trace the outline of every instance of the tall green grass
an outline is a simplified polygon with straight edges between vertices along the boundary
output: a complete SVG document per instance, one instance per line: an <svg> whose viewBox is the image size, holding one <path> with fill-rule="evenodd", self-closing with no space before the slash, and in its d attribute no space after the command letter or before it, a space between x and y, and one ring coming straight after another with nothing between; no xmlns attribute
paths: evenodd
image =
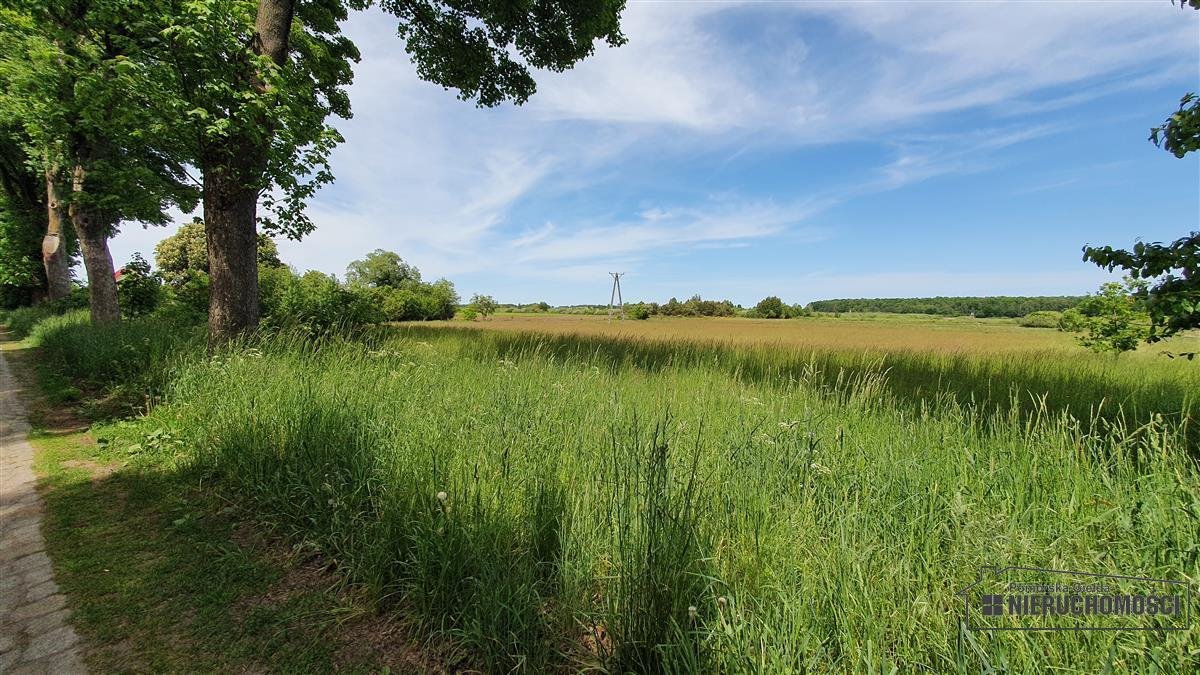
<svg viewBox="0 0 1200 675"><path fill-rule="evenodd" d="M169 317L150 317L95 326L90 323L88 310L76 310L60 315L47 315L29 328L28 341L33 346L42 348L46 365L94 390L134 401L159 394L181 363L202 356L204 341L203 327L190 323L180 322Z"/></svg>
<svg viewBox="0 0 1200 675"><path fill-rule="evenodd" d="M796 381L813 387L839 391L860 378L882 376L877 381L894 394L894 404L916 411L945 401L969 406L981 420L1016 409L1028 417L1064 412L1095 425L1139 426L1161 417L1179 425L1188 435L1193 453L1200 451L1200 367L1184 360L1123 358L1080 351L1069 356L1057 351L988 355L919 351L838 351L801 349L782 345L733 345L721 342L682 341L487 331L481 329L408 326L397 330L413 340L437 341L451 331L465 338L453 341L460 356L486 361L534 351L550 359L587 360L600 367L660 372L682 367L702 368L730 375L739 381L770 383Z"/></svg>
<svg viewBox="0 0 1200 675"><path fill-rule="evenodd" d="M1192 580L1200 576L1200 471L1186 451L1186 423L1173 414L1191 400L1183 390L1144 389L1128 374L1087 365L1080 380L1109 377L1146 419L1097 417L1088 390L1031 398L998 385L986 399L955 396L953 376L1000 372L1006 384L1065 375L1052 364L972 365L940 360L944 381L896 385L916 367L855 368L855 357L817 354L815 363L773 356L766 350L723 350L587 340L514 339L471 332L407 332L358 341L272 337L176 368L163 389L164 403L112 440L153 470L192 472L247 502L277 529L326 553L344 573L441 648L448 662L492 672L595 668L612 672L1099 671L1109 668L1193 673L1200 664L1196 628L1180 633L963 633L958 590L974 581L980 565L1016 565Z"/></svg>
<svg viewBox="0 0 1200 675"><path fill-rule="evenodd" d="M46 305L22 307L0 311L0 322L12 333L15 338L21 339L27 337L36 324L49 317L54 316L58 312Z"/></svg>

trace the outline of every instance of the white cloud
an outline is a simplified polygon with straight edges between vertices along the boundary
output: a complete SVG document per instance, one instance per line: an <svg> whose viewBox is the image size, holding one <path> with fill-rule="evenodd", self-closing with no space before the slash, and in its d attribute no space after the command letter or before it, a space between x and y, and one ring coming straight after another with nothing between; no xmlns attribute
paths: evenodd
<svg viewBox="0 0 1200 675"><path fill-rule="evenodd" d="M988 170L1005 149L1060 130L1024 116L1196 72L1197 13L1131 3L801 3L633 2L622 21L630 43L616 50L599 45L597 54L567 73L539 75L540 91L526 107L480 110L417 78L395 33L395 20L377 10L354 14L346 29L364 53L351 92L356 118L337 124L348 140L333 156L337 184L319 194L311 210L319 229L302 242L281 242L282 256L298 267L341 273L349 261L376 247L396 250L431 276L486 272L501 282L507 276L577 276L699 247L739 246L786 232L806 242L832 235L807 223L813 214L835 202L944 175ZM617 179L629 163L670 153L683 166L698 153L727 148L731 156L852 140L874 143L894 150L892 162L865 168L840 190L714 198L702 191L643 198L637 216L616 212L598 184ZM130 226L113 244L118 264L135 248L148 253L165 231ZM925 134L929 121L965 111L977 116L965 132ZM556 199L572 203L569 212L521 206ZM514 214L536 212L530 223Z"/></svg>
<svg viewBox="0 0 1200 675"><path fill-rule="evenodd" d="M611 225L587 226L559 234L553 228L531 241L525 238L514 241L508 248L506 257L517 263L539 263L585 259L601 259L635 255L641 257L657 252L703 244L730 243L772 235L801 225L806 218L820 208L821 204L806 202L785 206L768 203L730 203L712 202L693 207L667 211L656 209L645 212L635 221ZM830 233L810 227L803 232L804 239L811 242L827 238Z"/></svg>

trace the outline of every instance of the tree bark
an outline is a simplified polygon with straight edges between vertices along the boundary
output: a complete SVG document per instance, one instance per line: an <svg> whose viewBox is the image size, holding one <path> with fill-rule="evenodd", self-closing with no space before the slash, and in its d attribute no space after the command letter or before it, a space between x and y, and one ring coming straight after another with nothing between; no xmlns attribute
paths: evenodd
<svg viewBox="0 0 1200 675"><path fill-rule="evenodd" d="M231 165L243 160L227 156L222 165L208 166L203 171L203 198L210 285L209 322L209 345L215 346L258 326L259 318L256 210L258 193L256 188L246 186L244 171L230 171Z"/></svg>
<svg viewBox="0 0 1200 675"><path fill-rule="evenodd" d="M107 242L114 223L93 207L76 199L69 207L69 213L78 238L85 268L88 276L89 300L92 324L98 324L119 321L120 315L114 266ZM73 188L76 193L83 192L87 171L78 164L73 173Z"/></svg>
<svg viewBox="0 0 1200 675"><path fill-rule="evenodd" d="M209 346L216 346L240 334L253 330L259 324L259 297L257 255L257 224L256 211L259 191L267 164L271 132L268 128L264 134L234 134L217 147L206 152L203 163L204 212L210 277ZM289 48L288 40L294 13L294 0L259 0L256 17L254 49L258 55L266 56L279 66L286 61ZM267 86L255 72L252 86L261 91Z"/></svg>
<svg viewBox="0 0 1200 675"><path fill-rule="evenodd" d="M60 201L54 171L48 167L45 172L48 217L46 233L42 245L42 256L47 282L47 299L51 301L58 300L70 294L71 288L70 265L67 253L67 245L64 229L64 210Z"/></svg>
<svg viewBox="0 0 1200 675"><path fill-rule="evenodd" d="M260 0L257 10L256 20L257 46L258 53L269 58L277 65L283 65L289 48L288 40L294 13L294 0Z"/></svg>

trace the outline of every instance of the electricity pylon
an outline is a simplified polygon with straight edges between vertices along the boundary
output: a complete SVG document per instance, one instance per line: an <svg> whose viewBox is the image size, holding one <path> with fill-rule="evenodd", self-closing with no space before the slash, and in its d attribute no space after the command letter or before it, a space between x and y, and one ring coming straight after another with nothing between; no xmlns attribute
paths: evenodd
<svg viewBox="0 0 1200 675"><path fill-rule="evenodd" d="M614 312L618 312L621 319L625 318L624 308L620 285L620 278L624 273L609 272L613 279L613 285L608 308L608 319L610 322L614 315ZM615 301L618 308L614 309L614 301Z"/></svg>

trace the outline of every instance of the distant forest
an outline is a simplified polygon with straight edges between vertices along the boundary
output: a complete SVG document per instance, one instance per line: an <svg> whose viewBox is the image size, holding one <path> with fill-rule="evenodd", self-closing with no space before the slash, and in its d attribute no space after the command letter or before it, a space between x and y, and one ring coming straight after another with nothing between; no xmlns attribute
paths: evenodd
<svg viewBox="0 0 1200 675"><path fill-rule="evenodd" d="M1031 297L991 296L985 297L883 298L869 299L837 299L812 302L808 307L813 311L836 313L859 312L872 312L910 314L925 314L947 316L1006 317L1021 317L1036 311L1062 311L1078 304L1084 296L1039 296Z"/></svg>

